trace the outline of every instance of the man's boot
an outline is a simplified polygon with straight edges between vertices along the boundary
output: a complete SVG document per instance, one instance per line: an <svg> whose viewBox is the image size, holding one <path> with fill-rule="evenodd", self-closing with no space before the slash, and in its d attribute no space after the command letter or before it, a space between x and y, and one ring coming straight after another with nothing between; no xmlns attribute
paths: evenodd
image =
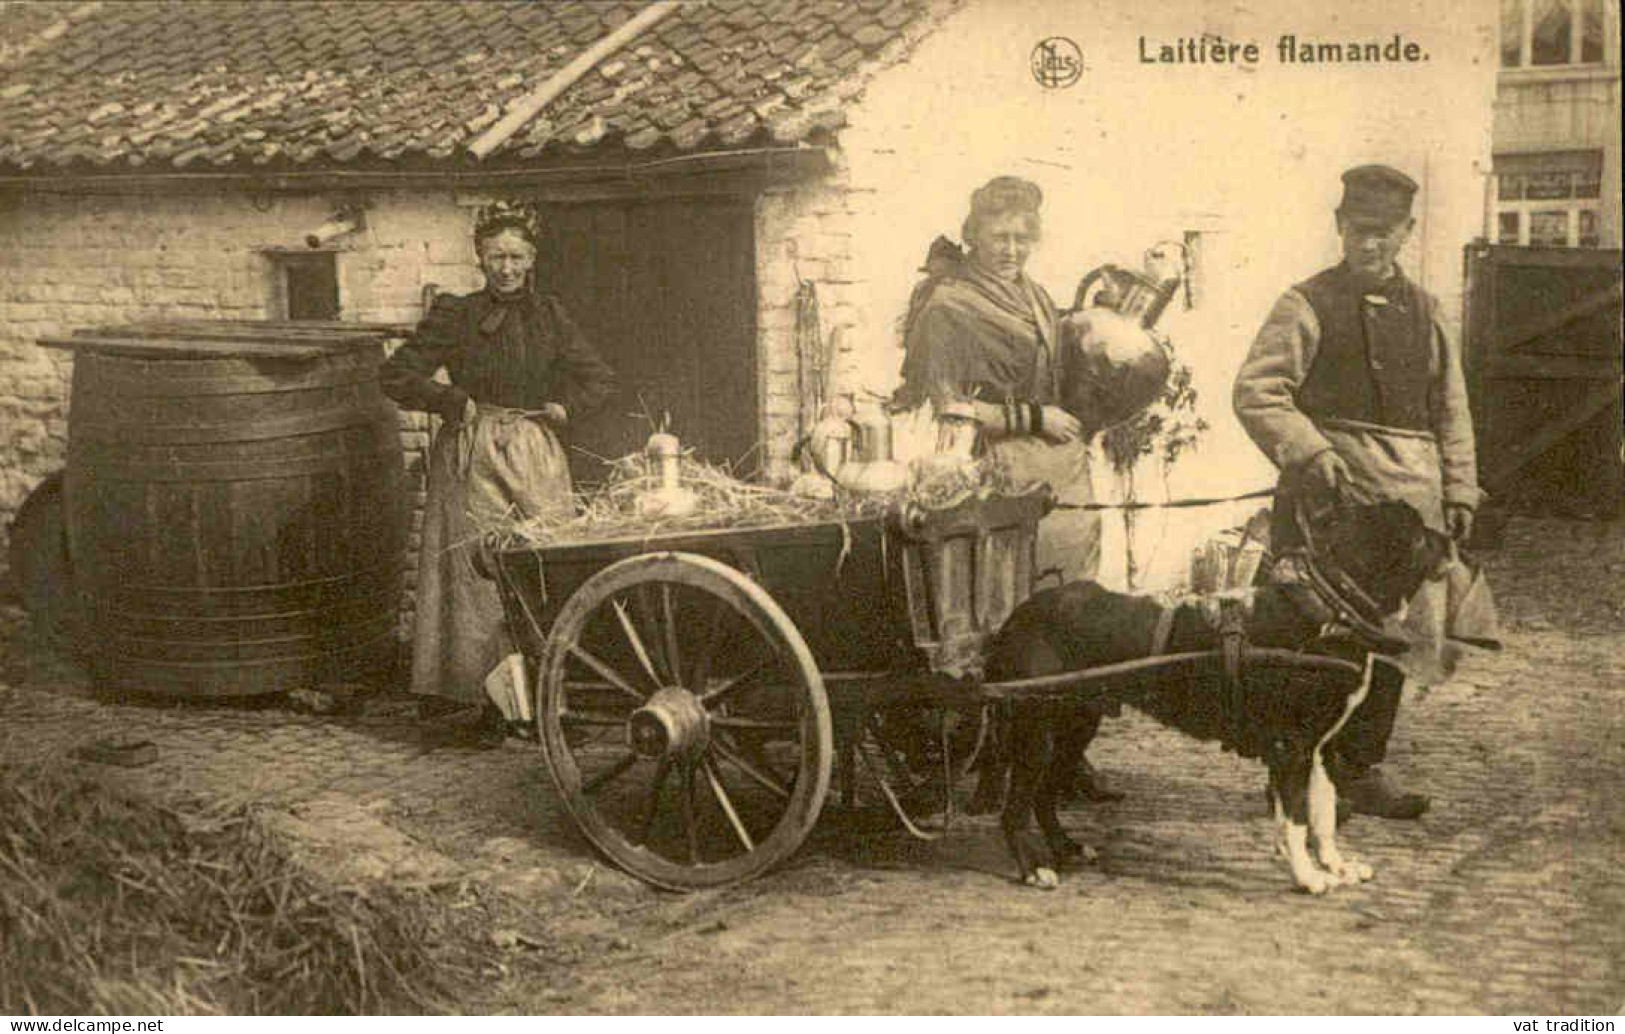
<svg viewBox="0 0 1625 1034"><path fill-rule="evenodd" d="M1331 771L1333 781L1338 791L1340 805L1346 799L1353 814L1361 814L1397 820L1416 820L1430 807L1430 798L1421 794L1405 792L1388 780L1379 767L1371 766L1363 769L1344 768Z"/></svg>

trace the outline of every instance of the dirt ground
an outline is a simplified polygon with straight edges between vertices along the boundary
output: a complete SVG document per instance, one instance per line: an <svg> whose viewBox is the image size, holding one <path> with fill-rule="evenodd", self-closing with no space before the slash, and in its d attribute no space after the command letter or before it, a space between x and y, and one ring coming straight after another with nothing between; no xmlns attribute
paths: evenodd
<svg viewBox="0 0 1625 1034"><path fill-rule="evenodd" d="M0 694L0 754L67 765L73 745L115 732L156 742L157 762L108 774L159 796L250 802L307 853L312 865L345 882L387 881L432 888L486 948L488 981L468 989L465 1011L545 1013L1435 1013L1618 1014L1625 1001L1625 579L1625 523L1516 518L1487 559L1506 627L1506 651L1472 656L1452 682L1407 699L1388 766L1402 781L1434 795L1433 811L1416 824L1353 819L1341 840L1378 870L1376 881L1317 899L1293 893L1262 806L1263 769L1129 715L1108 724L1092 756L1128 796L1122 803L1076 807L1064 819L1100 855L1051 894L1017 885L991 819L962 820L939 842L916 842L877 815L828 809L814 838L786 867L742 888L682 896L651 890L600 863L563 814L533 746L515 741L484 751L427 738L404 708L382 703L357 716L319 717L277 708L114 704L98 699L77 670L29 642L14 608L5 619L10 655Z"/></svg>

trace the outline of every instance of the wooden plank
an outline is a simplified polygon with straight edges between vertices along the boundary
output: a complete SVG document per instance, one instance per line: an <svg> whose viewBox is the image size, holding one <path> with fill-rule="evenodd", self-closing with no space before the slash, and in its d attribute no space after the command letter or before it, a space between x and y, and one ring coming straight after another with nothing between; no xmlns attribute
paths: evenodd
<svg viewBox="0 0 1625 1034"><path fill-rule="evenodd" d="M1497 273L1494 250L1489 246L1474 244L1465 247L1464 296L1464 320L1462 350L1465 377L1476 440L1483 443L1494 433L1495 413L1485 403L1484 369L1494 356Z"/></svg>
<svg viewBox="0 0 1625 1034"><path fill-rule="evenodd" d="M1579 404L1571 409L1562 417L1546 425L1523 442L1498 459L1484 480L1492 489L1506 481L1566 436L1584 425L1596 414L1620 398L1620 389L1617 382L1599 384L1586 394Z"/></svg>
<svg viewBox="0 0 1625 1034"><path fill-rule="evenodd" d="M1482 246L1492 262L1503 267L1519 267L1620 269L1623 253L1618 249L1546 248L1509 245Z"/></svg>
<svg viewBox="0 0 1625 1034"><path fill-rule="evenodd" d="M1608 287L1586 295L1562 307L1542 315L1539 319L1498 331L1496 336L1507 352L1517 351L1519 347L1559 329L1569 323L1600 310L1617 310L1625 296L1625 282L1617 281Z"/></svg>
<svg viewBox="0 0 1625 1034"><path fill-rule="evenodd" d="M290 332L335 332L377 336L391 336L409 333L415 329L415 324L407 322L369 322L338 320L304 320L300 321L236 319L219 319L215 320L192 320L160 321L182 326L202 326L220 325L248 327L263 327Z"/></svg>
<svg viewBox="0 0 1625 1034"><path fill-rule="evenodd" d="M338 347L313 344L265 344L247 341L191 339L184 340L86 335L67 338L40 338L36 343L44 347L149 357L188 358L254 358L300 360L312 360L347 350L343 345Z"/></svg>
<svg viewBox="0 0 1625 1034"><path fill-rule="evenodd" d="M1625 372L1625 364L1618 355L1611 359L1563 355L1524 354L1490 359L1484 366L1483 376L1487 379L1579 380L1607 380L1617 383Z"/></svg>
<svg viewBox="0 0 1625 1034"><path fill-rule="evenodd" d="M330 342L336 345L377 342L392 336L406 336L412 329L404 325L372 325L365 328L292 324L283 322L257 321L199 320L195 321L143 321L138 323L96 326L75 331L75 336L92 336L198 338L213 340L230 340L243 339L259 341ZM400 327L398 334L389 327Z"/></svg>

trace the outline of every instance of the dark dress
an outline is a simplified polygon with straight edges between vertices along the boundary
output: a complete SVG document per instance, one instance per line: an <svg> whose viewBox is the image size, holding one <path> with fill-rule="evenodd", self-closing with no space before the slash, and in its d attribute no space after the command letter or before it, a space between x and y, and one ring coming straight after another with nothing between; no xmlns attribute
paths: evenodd
<svg viewBox="0 0 1625 1034"><path fill-rule="evenodd" d="M539 410L552 401L564 406L567 424L599 408L613 389L615 375L591 347L555 298L528 292L503 297L487 289L467 296L440 296L411 339L392 355L380 372L383 390L403 408L433 412L446 421L431 444L417 581L412 691L474 701L482 698L483 677L512 651L495 585L476 573L473 563L481 534L507 521L537 516L551 508L570 505L571 484L565 454L555 429L542 421ZM462 422L466 403L472 397L480 411L471 425ZM444 367L451 383L433 379Z"/></svg>

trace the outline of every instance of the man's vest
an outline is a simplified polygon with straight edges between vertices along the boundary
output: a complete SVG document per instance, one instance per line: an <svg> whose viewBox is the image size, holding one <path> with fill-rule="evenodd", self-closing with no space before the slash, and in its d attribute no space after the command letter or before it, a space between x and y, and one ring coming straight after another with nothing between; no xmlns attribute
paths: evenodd
<svg viewBox="0 0 1625 1034"><path fill-rule="evenodd" d="M1297 393L1297 407L1312 419L1341 418L1389 427L1432 431L1433 336L1431 298L1401 274L1392 278L1380 291L1361 291L1343 265L1325 270L1295 287L1309 301L1321 329L1317 354ZM1379 304L1367 300L1367 296L1383 299Z"/></svg>

